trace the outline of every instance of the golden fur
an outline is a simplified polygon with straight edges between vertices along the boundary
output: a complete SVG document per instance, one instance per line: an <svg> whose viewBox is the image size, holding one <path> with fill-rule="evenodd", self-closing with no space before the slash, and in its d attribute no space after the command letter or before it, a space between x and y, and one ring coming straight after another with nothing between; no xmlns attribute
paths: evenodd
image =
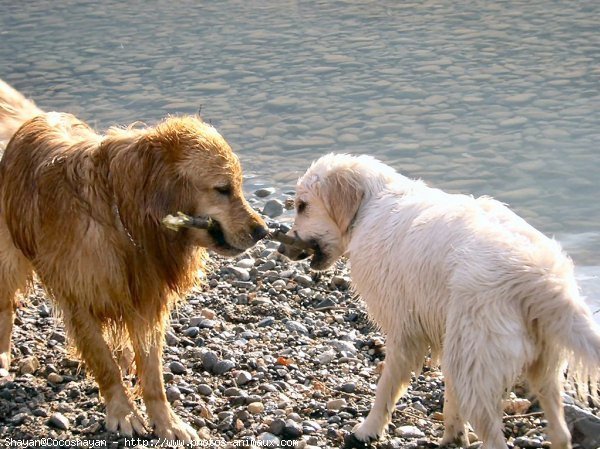
<svg viewBox="0 0 600 449"><path fill-rule="evenodd" d="M0 368L8 369L15 293L25 287L34 270L63 314L67 331L98 383L107 407L107 428L127 434L144 433L144 426L124 385L113 352L102 335L128 336L135 353L135 363L148 416L158 436L190 441L198 438L196 432L174 415L167 402L163 386L161 360L163 338L170 311L178 297L193 285L209 248L225 255L234 255L251 246L267 232L264 223L245 201L242 191L242 173L238 159L216 130L196 117L170 117L156 126L139 129L112 128L103 136L70 114L52 113L37 115L35 105L25 109L10 102L16 95L6 95L7 84L0 88L0 110L21 111L9 120L3 116L6 130L32 111L36 116L25 122L10 140L0 163L0 327ZM223 232L211 233L201 230L168 231L160 223L164 216L178 211L194 215L209 215L220 224Z"/></svg>

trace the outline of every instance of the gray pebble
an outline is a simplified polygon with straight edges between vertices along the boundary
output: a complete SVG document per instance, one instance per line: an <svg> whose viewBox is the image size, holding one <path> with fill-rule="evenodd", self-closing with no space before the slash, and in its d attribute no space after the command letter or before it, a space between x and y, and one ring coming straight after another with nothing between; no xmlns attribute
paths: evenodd
<svg viewBox="0 0 600 449"><path fill-rule="evenodd" d="M257 325L259 327L267 327L273 325L275 321L274 317L270 316L268 317L267 317L258 322Z"/></svg>
<svg viewBox="0 0 600 449"><path fill-rule="evenodd" d="M213 389L207 384L201 384L197 386L197 391L200 395L205 396L209 396L213 393Z"/></svg>
<svg viewBox="0 0 600 449"><path fill-rule="evenodd" d="M304 287L308 287L313 285L314 284L313 280L310 276L301 274L294 277L294 281L298 283L300 285Z"/></svg>
<svg viewBox="0 0 600 449"><path fill-rule="evenodd" d="M301 334L307 335L309 332L307 328L301 323L297 321L290 320L285 323L286 328L290 331L293 332L297 332Z"/></svg>
<svg viewBox="0 0 600 449"><path fill-rule="evenodd" d="M241 396L242 394L241 390L239 388L233 387L229 387L223 392L224 396L230 397Z"/></svg>
<svg viewBox="0 0 600 449"><path fill-rule="evenodd" d="M236 381L237 385L244 385L248 383L252 380L252 374L246 371L240 371L236 377Z"/></svg>
<svg viewBox="0 0 600 449"><path fill-rule="evenodd" d="M184 365L180 362L178 361L174 361L170 363L169 362L169 367L170 371L174 374L184 374L186 373L186 369Z"/></svg>
<svg viewBox="0 0 600 449"><path fill-rule="evenodd" d="M336 305L336 304L333 300L329 298L326 298L320 302L315 306L315 310L326 309L337 306Z"/></svg>
<svg viewBox="0 0 600 449"><path fill-rule="evenodd" d="M258 441L265 442L258 447L265 445L263 446L267 447L279 447L280 441L280 439L276 436L268 432L264 432L260 434L259 434L257 438Z"/></svg>
<svg viewBox="0 0 600 449"><path fill-rule="evenodd" d="M279 216L283 214L284 210L284 205L281 201L276 199L271 200L267 201L263 209L262 213L270 218L274 218Z"/></svg>
<svg viewBox="0 0 600 449"><path fill-rule="evenodd" d="M48 424L51 426L61 430L68 430L70 426L70 424L69 419L64 416L64 415L58 412L54 412L51 416L48 421Z"/></svg>
<svg viewBox="0 0 600 449"><path fill-rule="evenodd" d="M218 362L217 362L215 366L213 367L212 372L216 375L221 375L226 373L231 370L235 367L235 363L233 361L229 360L223 360Z"/></svg>
<svg viewBox="0 0 600 449"><path fill-rule="evenodd" d="M212 371L212 370L219 360L217 354L211 351L206 351L208 352L204 352L201 356L201 359L204 369L208 371Z"/></svg>
<svg viewBox="0 0 600 449"><path fill-rule="evenodd" d="M248 270L254 267L255 261L254 259L250 258L245 258L247 259L242 259L237 262L236 261L236 266L240 268Z"/></svg>
<svg viewBox="0 0 600 449"><path fill-rule="evenodd" d="M341 390L347 393L354 393L354 392L356 389L356 384L352 382L346 382L348 383L344 383L341 387Z"/></svg>
<svg viewBox="0 0 600 449"><path fill-rule="evenodd" d="M263 188L257 189L254 193L257 197L262 198L272 195L274 192L275 194L275 189L271 187L267 188Z"/></svg>
<svg viewBox="0 0 600 449"><path fill-rule="evenodd" d="M297 422L291 419L289 419L285 422L285 426L283 430L283 434L284 438L295 439L299 438L303 433L303 429L301 425Z"/></svg>
<svg viewBox="0 0 600 449"><path fill-rule="evenodd" d="M227 271L235 275L238 280L243 281L249 281L250 279L250 274L248 270L247 269L236 266L232 266L227 268Z"/></svg>
<svg viewBox="0 0 600 449"><path fill-rule="evenodd" d="M177 400L181 399L181 392L178 387L174 386L169 386L166 390L166 394L168 402L173 402Z"/></svg>
<svg viewBox="0 0 600 449"><path fill-rule="evenodd" d="M273 420L269 426L269 432L275 435L281 435L283 432L286 425L286 423L283 419L279 418L277 418Z"/></svg>
<svg viewBox="0 0 600 449"><path fill-rule="evenodd" d="M191 338L195 338L199 334L200 330L200 328L196 326L192 326L194 327L190 327L184 331L184 335Z"/></svg>
<svg viewBox="0 0 600 449"><path fill-rule="evenodd" d="M538 448L542 447L542 441L538 440L538 439L521 436L514 439L514 446L517 446L521 448Z"/></svg>
<svg viewBox="0 0 600 449"><path fill-rule="evenodd" d="M403 438L421 438L425 436L425 435L421 430L414 426L401 426L396 428L394 432L396 436Z"/></svg>

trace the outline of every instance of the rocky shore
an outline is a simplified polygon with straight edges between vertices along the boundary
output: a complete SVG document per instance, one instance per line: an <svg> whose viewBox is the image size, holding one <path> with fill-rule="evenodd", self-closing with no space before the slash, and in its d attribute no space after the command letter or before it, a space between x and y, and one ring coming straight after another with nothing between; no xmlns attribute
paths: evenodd
<svg viewBox="0 0 600 449"><path fill-rule="evenodd" d="M232 445L240 440L273 442L274 447L297 440L295 447L340 447L346 434L367 414L374 399L375 386L385 358L385 338L369 320L362 303L351 292L348 268L342 261L327 273L312 273L305 262L291 263L278 255L275 242L264 242L234 260L214 256L204 285L191 292L173 314L165 345L164 372L168 398L176 412L208 439ZM18 311L13 337L13 361L9 375L0 379L0 447L9 440L55 439L107 440L107 447L133 447L131 441L104 429L104 411L95 382L85 375L85 367L70 355L61 321L53 316L52 306L38 287ZM437 367L427 367L414 378L409 390L398 404L387 436L374 445L380 448L436 447L443 430L443 377ZM511 447L529 448L550 447L545 430L546 422L535 401L530 402L522 388L517 387L507 398L505 404L505 434ZM582 404L565 394L565 400L576 447L592 449L599 445L600 423L598 404ZM284 213L285 196L275 201L273 189L258 189L252 197L255 206L274 218ZM154 438L150 435L135 443L143 448ZM469 434L473 448L480 445L475 434Z"/></svg>

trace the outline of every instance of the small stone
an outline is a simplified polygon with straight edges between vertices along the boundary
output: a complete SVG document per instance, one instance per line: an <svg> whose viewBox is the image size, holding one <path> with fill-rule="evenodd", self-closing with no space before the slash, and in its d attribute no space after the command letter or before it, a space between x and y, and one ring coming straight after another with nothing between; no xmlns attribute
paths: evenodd
<svg viewBox="0 0 600 449"><path fill-rule="evenodd" d="M274 317L270 316L263 319L257 323L257 327L267 327L273 325L275 321Z"/></svg>
<svg viewBox="0 0 600 449"><path fill-rule="evenodd" d="M203 366L206 371L211 371L218 362L218 358L217 354L211 351L206 351L208 352L204 352L201 356L201 359Z"/></svg>
<svg viewBox="0 0 600 449"><path fill-rule="evenodd" d="M245 258L247 259L242 259L237 262L236 261L236 266L240 268L248 270L255 266L255 260L252 258Z"/></svg>
<svg viewBox="0 0 600 449"><path fill-rule="evenodd" d="M523 436L515 438L514 443L513 443L515 447L524 448L538 448L542 447L542 442L536 439L524 437L525 436Z"/></svg>
<svg viewBox="0 0 600 449"><path fill-rule="evenodd" d="M235 364L233 361L229 360L223 360L216 363L213 368L212 371L215 375L221 375L226 373L234 368L235 368Z"/></svg>
<svg viewBox="0 0 600 449"><path fill-rule="evenodd" d="M28 419L29 415L28 413L22 412L24 413L19 413L15 415L8 420L11 424L18 426L22 424Z"/></svg>
<svg viewBox="0 0 600 449"><path fill-rule="evenodd" d="M201 384L197 386L197 391L200 395L205 396L209 396L213 393L213 389L207 384Z"/></svg>
<svg viewBox="0 0 600 449"><path fill-rule="evenodd" d="M307 328L301 323L297 321L290 320L285 323L286 328L290 331L293 332L297 332L301 334L307 335L309 332Z"/></svg>
<svg viewBox="0 0 600 449"><path fill-rule="evenodd" d="M314 284L313 280L310 276L301 274L294 277L294 281L300 285L304 287L308 287L313 285Z"/></svg>
<svg viewBox="0 0 600 449"><path fill-rule="evenodd" d="M350 285L350 278L346 276L333 276L331 282L332 285L340 289L347 289Z"/></svg>
<svg viewBox="0 0 600 449"><path fill-rule="evenodd" d="M178 387L174 386L171 386L166 389L166 395L169 402L173 402L181 399L181 392Z"/></svg>
<svg viewBox="0 0 600 449"><path fill-rule="evenodd" d="M302 426L298 423L291 419L289 419L285 422L285 426L282 433L284 438L291 439L296 439L302 436L303 432Z"/></svg>
<svg viewBox="0 0 600 449"><path fill-rule="evenodd" d="M315 310L328 309L336 306L336 304L333 300L329 298L326 298L320 302L315 306Z"/></svg>
<svg viewBox="0 0 600 449"><path fill-rule="evenodd" d="M168 346L177 346L180 340L172 331L167 331L165 336L166 342Z"/></svg>
<svg viewBox="0 0 600 449"><path fill-rule="evenodd" d="M349 383L345 383L341 386L341 390L344 392L349 393L354 393L354 392L356 389L356 384L352 382L347 382Z"/></svg>
<svg viewBox="0 0 600 449"><path fill-rule="evenodd" d="M427 414L428 412L426 407L420 402L415 402L412 404L412 408L413 408L416 410L421 412L422 413Z"/></svg>
<svg viewBox="0 0 600 449"><path fill-rule="evenodd" d="M238 280L243 281L249 281L250 279L250 275L248 270L246 269L235 266L227 267L227 271L235 275Z"/></svg>
<svg viewBox="0 0 600 449"><path fill-rule="evenodd" d="M531 406L531 402L524 398L512 398L503 401L503 410L508 414L522 414L526 413Z"/></svg>
<svg viewBox="0 0 600 449"><path fill-rule="evenodd" d="M58 412L52 414L47 423L51 426L61 430L68 430L70 426L69 419L65 417L65 416Z"/></svg>
<svg viewBox="0 0 600 449"><path fill-rule="evenodd" d="M40 364L37 358L33 356L29 356L21 360L19 364L19 372L22 374L32 374L39 368Z"/></svg>
<svg viewBox="0 0 600 449"><path fill-rule="evenodd" d="M403 438L422 438L426 436L421 430L414 426L401 426L396 428L394 432L396 436Z"/></svg>
<svg viewBox="0 0 600 449"><path fill-rule="evenodd" d="M257 436L257 440L261 442L262 443L257 446L260 447L279 447L280 441L280 439L276 436L268 432L263 432Z"/></svg>
<svg viewBox="0 0 600 449"><path fill-rule="evenodd" d="M191 338L194 338L199 335L200 329L199 327L195 326L191 327L190 327L184 331L184 335Z"/></svg>
<svg viewBox="0 0 600 449"><path fill-rule="evenodd" d="M49 382L56 384L59 384L63 382L64 378L60 374L54 373L50 373L47 378Z"/></svg>
<svg viewBox="0 0 600 449"><path fill-rule="evenodd" d="M201 316L205 318L210 320L214 320L216 316L216 312L211 309L207 308L203 308L200 313Z"/></svg>
<svg viewBox="0 0 600 449"><path fill-rule="evenodd" d="M286 424L284 420L280 418L277 418L273 420L269 426L269 432L275 435L281 435L283 432Z"/></svg>
<svg viewBox="0 0 600 449"><path fill-rule="evenodd" d="M267 261L260 265L259 265L257 269L258 271L263 273L267 271L272 270L276 267L276 262L273 260L267 260Z"/></svg>
<svg viewBox="0 0 600 449"><path fill-rule="evenodd" d="M244 385L248 383L252 380L252 374L246 371L240 371L236 377L236 381L237 385Z"/></svg>
<svg viewBox="0 0 600 449"><path fill-rule="evenodd" d="M283 214L284 210L284 204L280 201L276 199L271 200L267 201L263 209L262 214L267 216L273 218L277 217Z"/></svg>
<svg viewBox="0 0 600 449"><path fill-rule="evenodd" d="M275 189L271 187L267 188L261 188L257 189L254 193L257 197L262 198L272 195L274 192L275 194Z"/></svg>
<svg viewBox="0 0 600 449"><path fill-rule="evenodd" d="M247 406L248 412L252 414L259 414L263 412L264 412L265 407L263 403L261 402L253 402Z"/></svg>
<svg viewBox="0 0 600 449"><path fill-rule="evenodd" d="M184 374L186 373L186 369L184 365L180 362L178 361L174 361L169 364L169 368L172 373L175 374Z"/></svg>
<svg viewBox="0 0 600 449"><path fill-rule="evenodd" d="M231 397L241 396L242 393L240 389L236 387L229 387L223 392L224 396Z"/></svg>
<svg viewBox="0 0 600 449"><path fill-rule="evenodd" d="M336 358L336 354L335 351L331 350L327 350L318 356L318 360L319 364L324 365L326 365L330 363Z"/></svg>
<svg viewBox="0 0 600 449"><path fill-rule="evenodd" d="M339 410L347 405L347 403L345 399L341 398L337 399L333 399L328 401L325 407L329 410Z"/></svg>

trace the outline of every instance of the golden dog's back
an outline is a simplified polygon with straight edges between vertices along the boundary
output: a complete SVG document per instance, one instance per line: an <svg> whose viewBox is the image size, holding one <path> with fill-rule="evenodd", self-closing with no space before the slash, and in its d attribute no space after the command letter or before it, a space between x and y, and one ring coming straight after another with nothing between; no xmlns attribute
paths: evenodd
<svg viewBox="0 0 600 449"><path fill-rule="evenodd" d="M0 154L6 146L8 142L15 132L23 123L31 118L43 113L33 102L25 98L22 94L0 79Z"/></svg>

